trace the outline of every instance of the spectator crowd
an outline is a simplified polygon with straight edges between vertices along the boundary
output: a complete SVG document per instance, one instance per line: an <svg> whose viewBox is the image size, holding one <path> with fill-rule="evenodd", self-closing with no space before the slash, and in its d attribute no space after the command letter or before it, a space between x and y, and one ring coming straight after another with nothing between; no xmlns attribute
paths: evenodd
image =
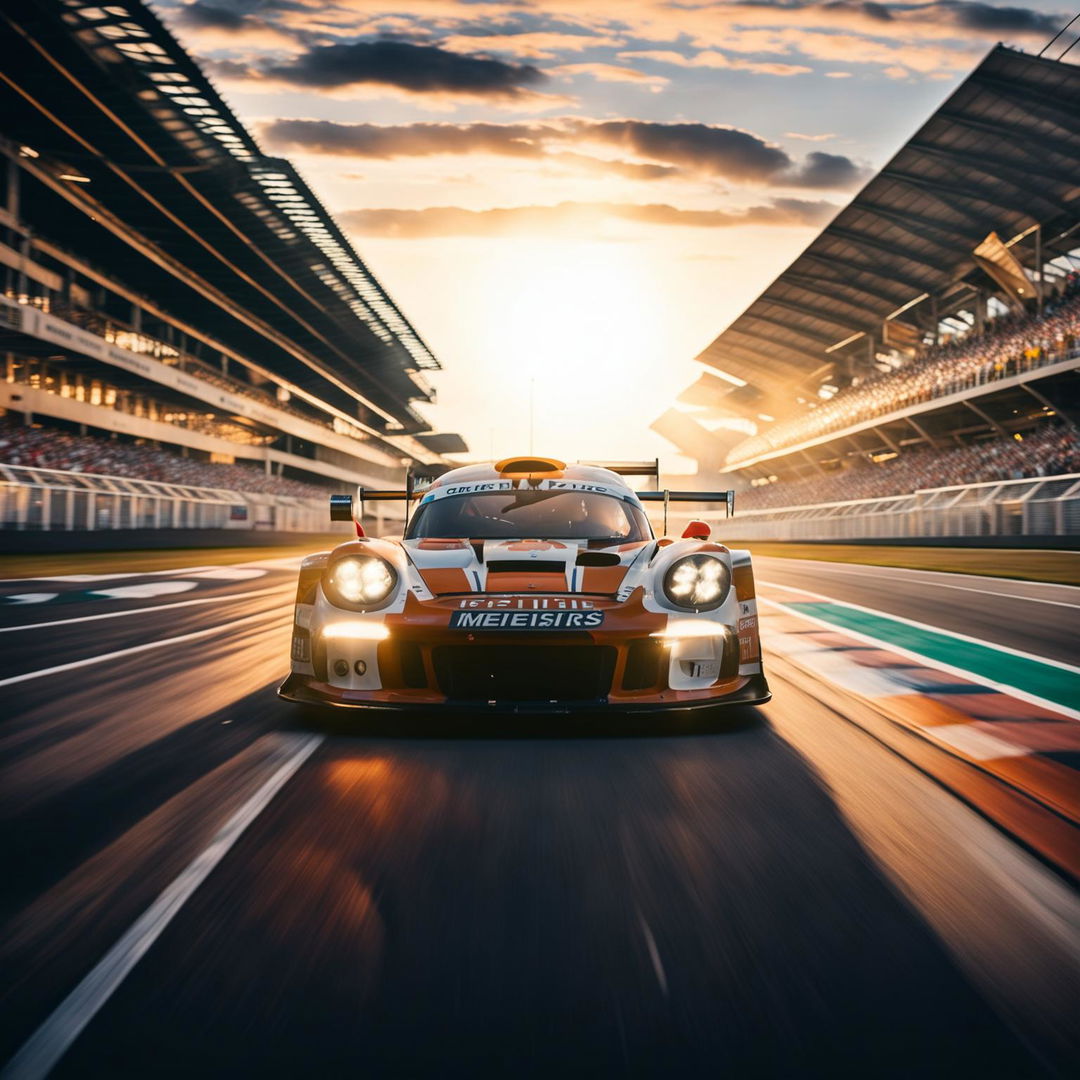
<svg viewBox="0 0 1080 1080"><path fill-rule="evenodd" d="M184 457L168 450L112 439L74 434L57 429L25 426L10 417L0 418L0 463L12 465L97 474L191 486L217 488L247 492L322 498L326 492L315 485L267 474L260 467L236 464L217 464Z"/></svg>
<svg viewBox="0 0 1080 1080"><path fill-rule="evenodd" d="M876 463L864 458L848 468L826 475L750 488L738 496L739 509L746 511L910 494L917 490L1000 480L1029 478L1080 472L1080 433L1072 426L1048 426L1020 440L1003 437L943 451L928 448L907 451L888 461Z"/></svg>
<svg viewBox="0 0 1080 1080"><path fill-rule="evenodd" d="M1059 296L1048 304L1042 317L998 318L982 336L969 333L957 341L925 350L917 359L893 371L876 374L836 393L831 399L817 405L806 414L775 423L765 431L736 445L728 459L732 466L771 451L800 443L887 413L1027 371L1080 352L1080 274L1070 274Z"/></svg>

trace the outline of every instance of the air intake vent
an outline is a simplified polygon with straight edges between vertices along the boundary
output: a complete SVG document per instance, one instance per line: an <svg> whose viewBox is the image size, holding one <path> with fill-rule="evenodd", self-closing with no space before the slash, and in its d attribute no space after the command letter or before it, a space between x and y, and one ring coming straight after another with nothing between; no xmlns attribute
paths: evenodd
<svg viewBox="0 0 1080 1080"><path fill-rule="evenodd" d="M520 574L539 573L565 574L565 563L560 561L546 560L489 560L487 566L489 574L510 573Z"/></svg>
<svg viewBox="0 0 1080 1080"><path fill-rule="evenodd" d="M621 563L621 559L619 555L614 553L596 552L591 552L585 551L578 554L576 561L578 566L589 567L607 567L619 565Z"/></svg>

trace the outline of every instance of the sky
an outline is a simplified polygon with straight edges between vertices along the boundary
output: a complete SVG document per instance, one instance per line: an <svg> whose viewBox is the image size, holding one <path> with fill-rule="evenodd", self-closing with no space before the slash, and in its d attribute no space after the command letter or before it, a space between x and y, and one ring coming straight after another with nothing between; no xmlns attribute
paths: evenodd
<svg viewBox="0 0 1080 1080"><path fill-rule="evenodd" d="M960 0L903 3L773 0L152 0L153 5L268 153L290 158L354 242L356 249L441 361L437 405L421 407L437 430L461 431L477 459L530 452L573 460L662 458L666 471L693 467L648 426L700 372L693 358L772 281L998 41L1036 53L1074 13L1056 0L1021 6Z"/></svg>

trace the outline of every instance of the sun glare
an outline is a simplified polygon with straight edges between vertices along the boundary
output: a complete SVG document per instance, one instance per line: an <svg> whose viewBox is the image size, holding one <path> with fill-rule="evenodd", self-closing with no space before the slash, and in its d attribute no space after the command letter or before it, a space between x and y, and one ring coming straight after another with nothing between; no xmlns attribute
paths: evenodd
<svg viewBox="0 0 1080 1080"><path fill-rule="evenodd" d="M560 239L510 242L491 261L488 289L490 318L476 333L477 359L486 366L492 402L502 402L514 415L513 426L496 434L501 443L507 436L518 441L509 451L545 449L580 457L611 455L612 436L629 420L639 432L654 416L659 393L670 392L670 339L665 333L661 283L655 278L645 251L634 245L610 242L573 242Z"/></svg>

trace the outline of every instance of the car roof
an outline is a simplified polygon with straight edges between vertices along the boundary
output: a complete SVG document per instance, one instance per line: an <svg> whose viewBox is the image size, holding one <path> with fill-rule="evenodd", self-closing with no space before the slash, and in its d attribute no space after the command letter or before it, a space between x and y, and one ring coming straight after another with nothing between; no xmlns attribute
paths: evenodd
<svg viewBox="0 0 1080 1080"><path fill-rule="evenodd" d="M595 484L624 493L634 493L632 489L620 475L608 469L596 466L573 463L564 463L555 459L544 459L532 455L505 459L498 462L469 465L445 473L432 482L429 491L443 487L504 479L551 480L566 480Z"/></svg>

